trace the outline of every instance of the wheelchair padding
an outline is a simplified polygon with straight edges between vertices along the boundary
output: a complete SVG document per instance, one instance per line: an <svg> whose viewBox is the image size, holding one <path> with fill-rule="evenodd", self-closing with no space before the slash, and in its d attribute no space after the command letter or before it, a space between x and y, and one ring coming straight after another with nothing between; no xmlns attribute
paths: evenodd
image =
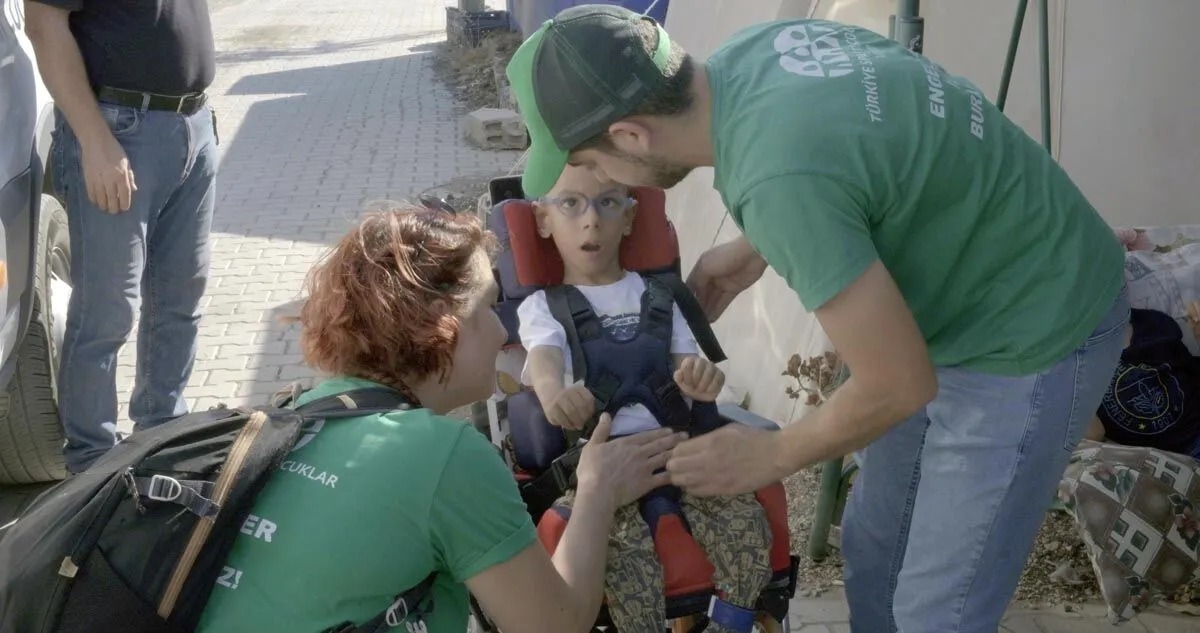
<svg viewBox="0 0 1200 633"><path fill-rule="evenodd" d="M552 239L541 237L538 233L532 203L524 200L509 200L500 203L493 208L491 227L501 245L497 264L505 296L512 298L523 297L540 288L562 284L563 262ZM666 215L664 190L654 188L634 188L629 191L638 204L631 233L622 240L619 257L622 268L630 271L647 273L671 270L677 263L679 251L675 232Z"/></svg>
<svg viewBox="0 0 1200 633"><path fill-rule="evenodd" d="M711 590L713 569L703 551L689 533L684 518L678 513L658 513L655 517L656 522L651 528L657 554L663 566L665 593L667 599ZM756 491L756 498L765 510L772 537L770 561L772 569L776 574L790 571L790 538L788 529L786 494L780 481ZM537 531L540 540L549 553L553 554L565 530L570 514L568 509L556 506L545 512L537 522Z"/></svg>
<svg viewBox="0 0 1200 633"><path fill-rule="evenodd" d="M517 465L524 471L537 474L549 468L554 459L563 454L567 450L566 440L563 432L548 421L538 398L533 390L527 389L508 398L508 419L514 457Z"/></svg>

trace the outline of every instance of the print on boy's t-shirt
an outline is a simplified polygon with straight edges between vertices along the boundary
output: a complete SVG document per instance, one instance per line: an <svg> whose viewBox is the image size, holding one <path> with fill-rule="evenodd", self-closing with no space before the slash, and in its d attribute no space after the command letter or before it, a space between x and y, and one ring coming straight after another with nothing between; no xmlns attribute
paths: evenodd
<svg viewBox="0 0 1200 633"><path fill-rule="evenodd" d="M639 274L626 272L620 280L611 284L595 286L575 286L592 305L606 334L619 341L629 340L637 334L640 324L641 298L645 288L645 281ZM538 291L525 299L518 308L519 336L525 349L531 350L539 346L554 346L562 351L564 362L563 385L571 385L575 380L571 370L573 361L562 327L552 316L547 305L544 291ZM624 435L659 428L659 424L647 408L639 404L625 406L613 417L612 436ZM677 306L673 310L673 318L671 354L698 354L699 350L693 335ZM527 363L522 373L522 382L531 384Z"/></svg>

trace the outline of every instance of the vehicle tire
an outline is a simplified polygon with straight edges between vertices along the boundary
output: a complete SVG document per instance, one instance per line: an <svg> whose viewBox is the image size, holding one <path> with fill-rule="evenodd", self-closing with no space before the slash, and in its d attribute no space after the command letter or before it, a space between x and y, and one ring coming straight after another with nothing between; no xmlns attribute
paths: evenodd
<svg viewBox="0 0 1200 633"><path fill-rule="evenodd" d="M16 368L5 393L0 394L0 485L27 484L61 480L67 477L63 455L64 435L57 409L57 373L63 323L54 322L63 318L67 298L53 288L69 287L71 254L66 212L55 198L42 194L39 218L33 287L34 291L32 314L17 353Z"/></svg>

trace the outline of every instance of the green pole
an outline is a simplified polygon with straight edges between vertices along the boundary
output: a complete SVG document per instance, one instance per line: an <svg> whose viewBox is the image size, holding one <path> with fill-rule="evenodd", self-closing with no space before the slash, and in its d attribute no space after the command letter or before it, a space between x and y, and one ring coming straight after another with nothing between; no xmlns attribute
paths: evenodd
<svg viewBox="0 0 1200 633"><path fill-rule="evenodd" d="M923 19L919 14L919 0L897 0L897 11L895 15L890 16L889 25L889 37L903 44L910 50L919 54L923 52Z"/></svg>
<svg viewBox="0 0 1200 633"><path fill-rule="evenodd" d="M836 509L839 504L839 498L842 487L843 458L838 457L823 462L819 491L814 512L814 518L809 537L808 546L809 558L815 562L820 562L826 557L828 549L828 537Z"/></svg>
<svg viewBox="0 0 1200 633"><path fill-rule="evenodd" d="M1016 56L1018 49L1027 8L1028 0L1019 0L1016 15L1013 24L1007 53L996 103L999 110L1003 111L1005 106L1011 81Z"/></svg>
<svg viewBox="0 0 1200 633"><path fill-rule="evenodd" d="M1041 0L1039 4L1040 58L1041 100L1042 135L1043 143L1047 151L1051 152L1051 114L1050 91L1049 46L1048 0Z"/></svg>

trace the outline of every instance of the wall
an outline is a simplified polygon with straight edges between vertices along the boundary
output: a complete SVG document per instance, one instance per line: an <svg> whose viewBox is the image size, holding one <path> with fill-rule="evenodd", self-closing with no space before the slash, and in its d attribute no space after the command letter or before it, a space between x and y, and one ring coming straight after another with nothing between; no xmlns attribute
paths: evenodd
<svg viewBox="0 0 1200 633"><path fill-rule="evenodd" d="M1193 38L1193 25L1200 24L1200 3L1193 0L1159 0L1152 11L1138 11L1122 0L1051 0L1049 7L1054 154L1105 218L1115 226L1200 223L1200 210L1192 184L1200 170L1200 121L1190 113L1200 94L1191 60L1200 55L1200 40ZM803 412L783 394L787 381L780 375L793 351L809 355L829 346L818 326L779 277L768 271L765 279L731 306L715 327L730 358L724 366L733 386L748 391L754 411L785 422ZM702 60L737 29L761 21L810 15L857 24L885 34L895 0L767 0L752 2L729 0L697 0L672 4L665 23L673 38ZM954 73L967 77L995 99L1017 4L1016 0L956 0L922 3L921 12L925 19L925 54ZM669 211L679 231L685 269L710 245L728 240L738 234L712 188L712 171L701 168L668 194ZM1034 138L1040 139L1037 1L1030 2L1005 112Z"/></svg>
<svg viewBox="0 0 1200 633"><path fill-rule="evenodd" d="M660 22L664 22L669 8L669 0L646 0L506 0L510 24L514 29L522 32L526 37L539 28L544 21L552 17L563 9L582 4L617 4L643 14L650 8L650 15Z"/></svg>

